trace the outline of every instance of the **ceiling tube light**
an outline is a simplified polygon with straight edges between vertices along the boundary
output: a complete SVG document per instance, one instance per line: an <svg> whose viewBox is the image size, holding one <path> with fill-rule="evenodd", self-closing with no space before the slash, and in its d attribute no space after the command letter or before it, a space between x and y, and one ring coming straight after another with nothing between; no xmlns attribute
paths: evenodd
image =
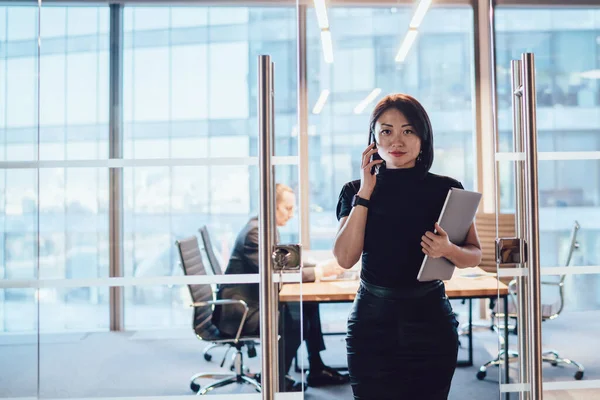
<svg viewBox="0 0 600 400"><path fill-rule="evenodd" d="M312 113L315 114L320 114L327 100L330 93L331 92L327 89L323 89L318 99L313 108Z"/></svg>
<svg viewBox="0 0 600 400"><path fill-rule="evenodd" d="M590 79L600 79L600 70L596 69L597 70L591 70L583 72L582 71L579 75L583 78Z"/></svg>
<svg viewBox="0 0 600 400"><path fill-rule="evenodd" d="M417 29L420 25L431 4L432 0L420 0L416 8L412 18L410 22L409 27L413 29Z"/></svg>
<svg viewBox="0 0 600 400"><path fill-rule="evenodd" d="M328 29L329 25L326 6L325 4L325 0L314 0L314 5L318 22L320 29Z"/></svg>
<svg viewBox="0 0 600 400"><path fill-rule="evenodd" d="M372 101L381 93L381 89L376 87L373 91L354 108L354 113L357 114L361 114Z"/></svg>
<svg viewBox="0 0 600 400"><path fill-rule="evenodd" d="M416 38L418 31L411 28L407 33L404 39L396 56L395 60L398 64L404 62L407 55L412 45Z"/></svg>
<svg viewBox="0 0 600 400"><path fill-rule="evenodd" d="M323 53L325 61L325 62L330 64L333 63L333 54L332 43L331 32L328 30L322 30L321 33L321 37Z"/></svg>

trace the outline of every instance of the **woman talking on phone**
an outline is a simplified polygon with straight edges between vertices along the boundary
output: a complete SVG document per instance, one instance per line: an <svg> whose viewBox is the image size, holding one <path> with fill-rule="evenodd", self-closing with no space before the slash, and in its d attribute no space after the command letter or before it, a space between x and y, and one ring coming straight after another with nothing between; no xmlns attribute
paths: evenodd
<svg viewBox="0 0 600 400"><path fill-rule="evenodd" d="M454 179L429 173L434 155L431 122L425 110L417 100L405 94L394 94L383 98L376 106L370 118L369 145L361 155L361 179L345 184L340 194L336 212L340 223L334 246L334 254L340 266L350 268L362 257L361 283L348 319L347 353L351 384L355 400L428 400L447 399L456 365L458 348L457 322L441 281L419 282L417 276L424 256L446 258L459 268L477 266L481 260L481 251L475 225L471 225L465 243L457 245L450 242L445 232L436 222L450 188L462 188L461 183Z"/></svg>

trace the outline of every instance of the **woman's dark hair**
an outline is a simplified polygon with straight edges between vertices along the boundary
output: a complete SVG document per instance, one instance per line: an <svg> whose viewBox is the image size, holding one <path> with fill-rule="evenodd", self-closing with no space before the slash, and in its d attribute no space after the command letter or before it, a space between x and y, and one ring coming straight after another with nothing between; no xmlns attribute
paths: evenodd
<svg viewBox="0 0 600 400"><path fill-rule="evenodd" d="M434 157L432 126L428 114L422 105L414 98L408 95L399 93L389 95L380 100L374 109L370 117L369 144L375 141L375 127L378 120L383 113L389 109L395 109L403 113L406 118L413 125L416 134L421 140L421 153L415 167L421 169L423 173L427 173L432 166ZM382 158L377 153L373 158L378 159Z"/></svg>

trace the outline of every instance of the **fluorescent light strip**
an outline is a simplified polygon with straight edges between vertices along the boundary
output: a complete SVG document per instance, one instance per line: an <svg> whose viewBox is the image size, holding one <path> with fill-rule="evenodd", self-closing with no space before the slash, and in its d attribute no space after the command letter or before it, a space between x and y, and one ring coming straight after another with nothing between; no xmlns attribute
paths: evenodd
<svg viewBox="0 0 600 400"><path fill-rule="evenodd" d="M315 114L320 114L327 100L330 93L331 92L327 89L323 89L318 99L313 108L312 113Z"/></svg>
<svg viewBox="0 0 600 400"><path fill-rule="evenodd" d="M420 25L431 4L432 0L421 0L417 6L417 7L410 22L409 27L413 29L417 29Z"/></svg>
<svg viewBox="0 0 600 400"><path fill-rule="evenodd" d="M600 79L600 70L596 69L597 70L591 70L583 72L582 71L579 75L583 78L590 79Z"/></svg>
<svg viewBox="0 0 600 400"><path fill-rule="evenodd" d="M321 30L329 28L329 24L328 20L327 11L325 3L325 0L314 0L314 5L318 22L318 24Z"/></svg>
<svg viewBox="0 0 600 400"><path fill-rule="evenodd" d="M375 88L371 93L354 108L354 113L357 114L361 114L370 103L381 93L381 89L379 88Z"/></svg>
<svg viewBox="0 0 600 400"><path fill-rule="evenodd" d="M36 161L4 161L0 162L0 169L17 169L72 168L118 168L141 167L188 166L233 166L258 165L258 157L201 157L197 158L177 158L167 159L163 158L151 159L109 159L87 160L48 160ZM274 165L298 165L299 160L298 156L274 156L272 159Z"/></svg>
<svg viewBox="0 0 600 400"><path fill-rule="evenodd" d="M333 63L333 54L332 43L331 32L328 30L322 30L321 33L321 37L323 53L325 61L325 62L330 64Z"/></svg>
<svg viewBox="0 0 600 400"><path fill-rule="evenodd" d="M410 49L416 38L418 31L414 29L409 29L404 39L396 56L395 61L399 63L403 63Z"/></svg>

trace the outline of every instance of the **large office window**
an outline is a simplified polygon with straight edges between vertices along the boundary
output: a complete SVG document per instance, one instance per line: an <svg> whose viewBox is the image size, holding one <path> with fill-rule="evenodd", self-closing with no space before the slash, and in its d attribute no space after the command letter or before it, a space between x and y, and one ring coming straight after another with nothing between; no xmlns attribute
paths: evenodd
<svg viewBox="0 0 600 400"><path fill-rule="evenodd" d="M451 176L461 181L466 188L474 190L476 165L474 131L474 114L472 96L474 86L473 71L473 13L469 7L433 8L427 13L415 42L404 63L396 63L395 58L408 27L412 11L411 7L375 8L346 8L330 7L328 12L333 42L333 64L325 63L320 36L320 31L314 9L309 9L307 30L308 42L308 62L310 193L311 247L315 249L330 249L338 225L335 216L335 207L343 184L360 177L360 156L367 144L370 113L377 101L387 94L400 92L409 94L421 101L431 117L434 132L435 158L432 172ZM381 89L380 94L359 113L355 113L355 109L374 89ZM324 91L329 94L323 108L314 110L318 100Z"/></svg>
<svg viewBox="0 0 600 400"><path fill-rule="evenodd" d="M163 276L181 273L173 243L175 239L196 234L199 226L208 225L225 260L236 233L258 207L258 174L255 165L219 165L219 157L257 157L257 55L270 54L275 63L276 151L277 156L297 156L296 7L134 7L124 6L123 144L124 159L156 160L157 166L125 167L123 190L125 276ZM335 60L333 64L324 63L314 9L308 9L307 48L310 109L325 88L332 93L322 111L309 117L310 208L312 248L330 248L336 225L334 207L342 183L358 177L358 156L366 144L367 119L374 102L357 115L352 109L375 88L382 89L380 97L391 92L407 92L421 100L430 113L435 129L436 161L432 171L453 176L473 189L475 172L472 98L472 11L468 8L434 8L429 12L406 62L399 64L393 60L410 18L410 8L329 8ZM4 160L105 160L108 156L108 123L109 7L44 7L41 12L41 46L38 57L37 7L0 7L0 74L5 102L0 118ZM38 194L36 169L5 169L0 176L3 199L1 203L3 278L35 278L38 214L41 278L88 278L108 276L109 252L108 219L108 168L40 168ZM180 307L186 299L185 287L127 287L125 319L127 329L189 323L187 309ZM45 306L66 308L67 320L47 318L48 329L108 329L108 289L83 289L54 289L42 294ZM35 303L30 291L4 290L2 302L17 301L33 309ZM277 166L277 180L297 188L297 166ZM218 165L200 166L177 165L177 159L205 158L216 159ZM4 313L3 330L35 329ZM282 241L298 242L297 219L282 230ZM89 314L85 323L77 322L75 309ZM167 158L172 166L159 165ZM39 84L36 76L39 60Z"/></svg>
<svg viewBox="0 0 600 400"><path fill-rule="evenodd" d="M296 11L294 7L280 8L230 7L226 8L196 7L125 7L124 16L124 158L145 159L186 159L209 157L219 163L219 158L256 157L258 148L257 95L257 70L258 54L270 54L275 64L276 156L297 156L297 137L293 134L296 123ZM208 225L218 251L227 259L230 247L237 233L259 207L258 167L245 165L182 166L125 168L124 173L124 221L125 275L138 277L182 274L173 242L177 239L197 234L201 225ZM126 288L125 324L127 329L179 325L188 327L190 315L184 304L187 299L187 287L153 287ZM294 166L278 166L276 179L297 188L297 170ZM283 233L284 239L297 241L297 225L294 221Z"/></svg>
<svg viewBox="0 0 600 400"><path fill-rule="evenodd" d="M255 165L220 165L223 157L253 157L257 155L256 79L258 54L271 54L276 65L276 155L297 156L296 8L292 7L125 7L124 12L124 158L157 161L157 166L125 167L123 192L125 276L162 276L180 273L173 241L208 225L225 260L236 232L258 208L258 174ZM418 97L430 114L434 128L436 157L432 172L453 176L473 190L476 171L473 123L473 12L467 7L433 7L426 16L413 46L403 64L394 60L411 16L409 7L329 7L328 12L333 41L334 63L325 63L314 9L308 8L307 34L311 248L330 249L337 224L334 211L341 186L358 175L358 156L367 142L368 115L376 101L388 93L405 92ZM108 156L108 125L109 7L10 6L0 6L0 160L5 161L52 161L105 160ZM108 277L109 253L109 193L107 168L70 166L65 168L7 168L0 173L0 277L4 279ZM598 86L600 27L588 9L497 9L496 38L500 150L511 149L509 61L527 50L536 53L539 151L600 151L598 135L600 94ZM600 197L600 164L595 158L572 161L542 161L540 167L540 204L547 250L542 252L544 265L560 265L571 220L595 221ZM45 307L66 311L61 318L42 318L43 329L108 329L108 289L44 289L39 293ZM127 328L188 323L186 310L174 317L185 296L181 288L139 288L126 289ZM1 331L35 330L34 319L20 317L36 310L32 290L7 288L0 293ZM584 229L581 264L596 264L595 250L600 244L598 228ZM216 165L200 166L177 165L161 166L161 160L205 158L217 159ZM503 212L513 210L510 173L501 175ZM277 178L297 189L297 166L278 166ZM298 241L296 220L282 231L283 241ZM381 93L357 115L355 108L375 88ZM331 92L321 110L313 113L315 103L324 90ZM141 310L152 308L159 318L146 318ZM73 309L89 314L83 324Z"/></svg>
<svg viewBox="0 0 600 400"><path fill-rule="evenodd" d="M12 6L0 8L0 133L0 160L7 161L106 159L108 154L108 43L109 15L107 7L55 7ZM108 170L94 168L45 168L38 170L30 169L4 169L0 174L1 213L0 252L2 259L0 279L64 279L108 276ZM39 294L41 315L40 327L44 332L71 329L95 330L108 328L108 289L81 288L77 289L42 289ZM25 331L37 329L34 291L21 289L5 289L0 296L0 305L3 309L0 331ZM38 32L42 40L38 52Z"/></svg>

